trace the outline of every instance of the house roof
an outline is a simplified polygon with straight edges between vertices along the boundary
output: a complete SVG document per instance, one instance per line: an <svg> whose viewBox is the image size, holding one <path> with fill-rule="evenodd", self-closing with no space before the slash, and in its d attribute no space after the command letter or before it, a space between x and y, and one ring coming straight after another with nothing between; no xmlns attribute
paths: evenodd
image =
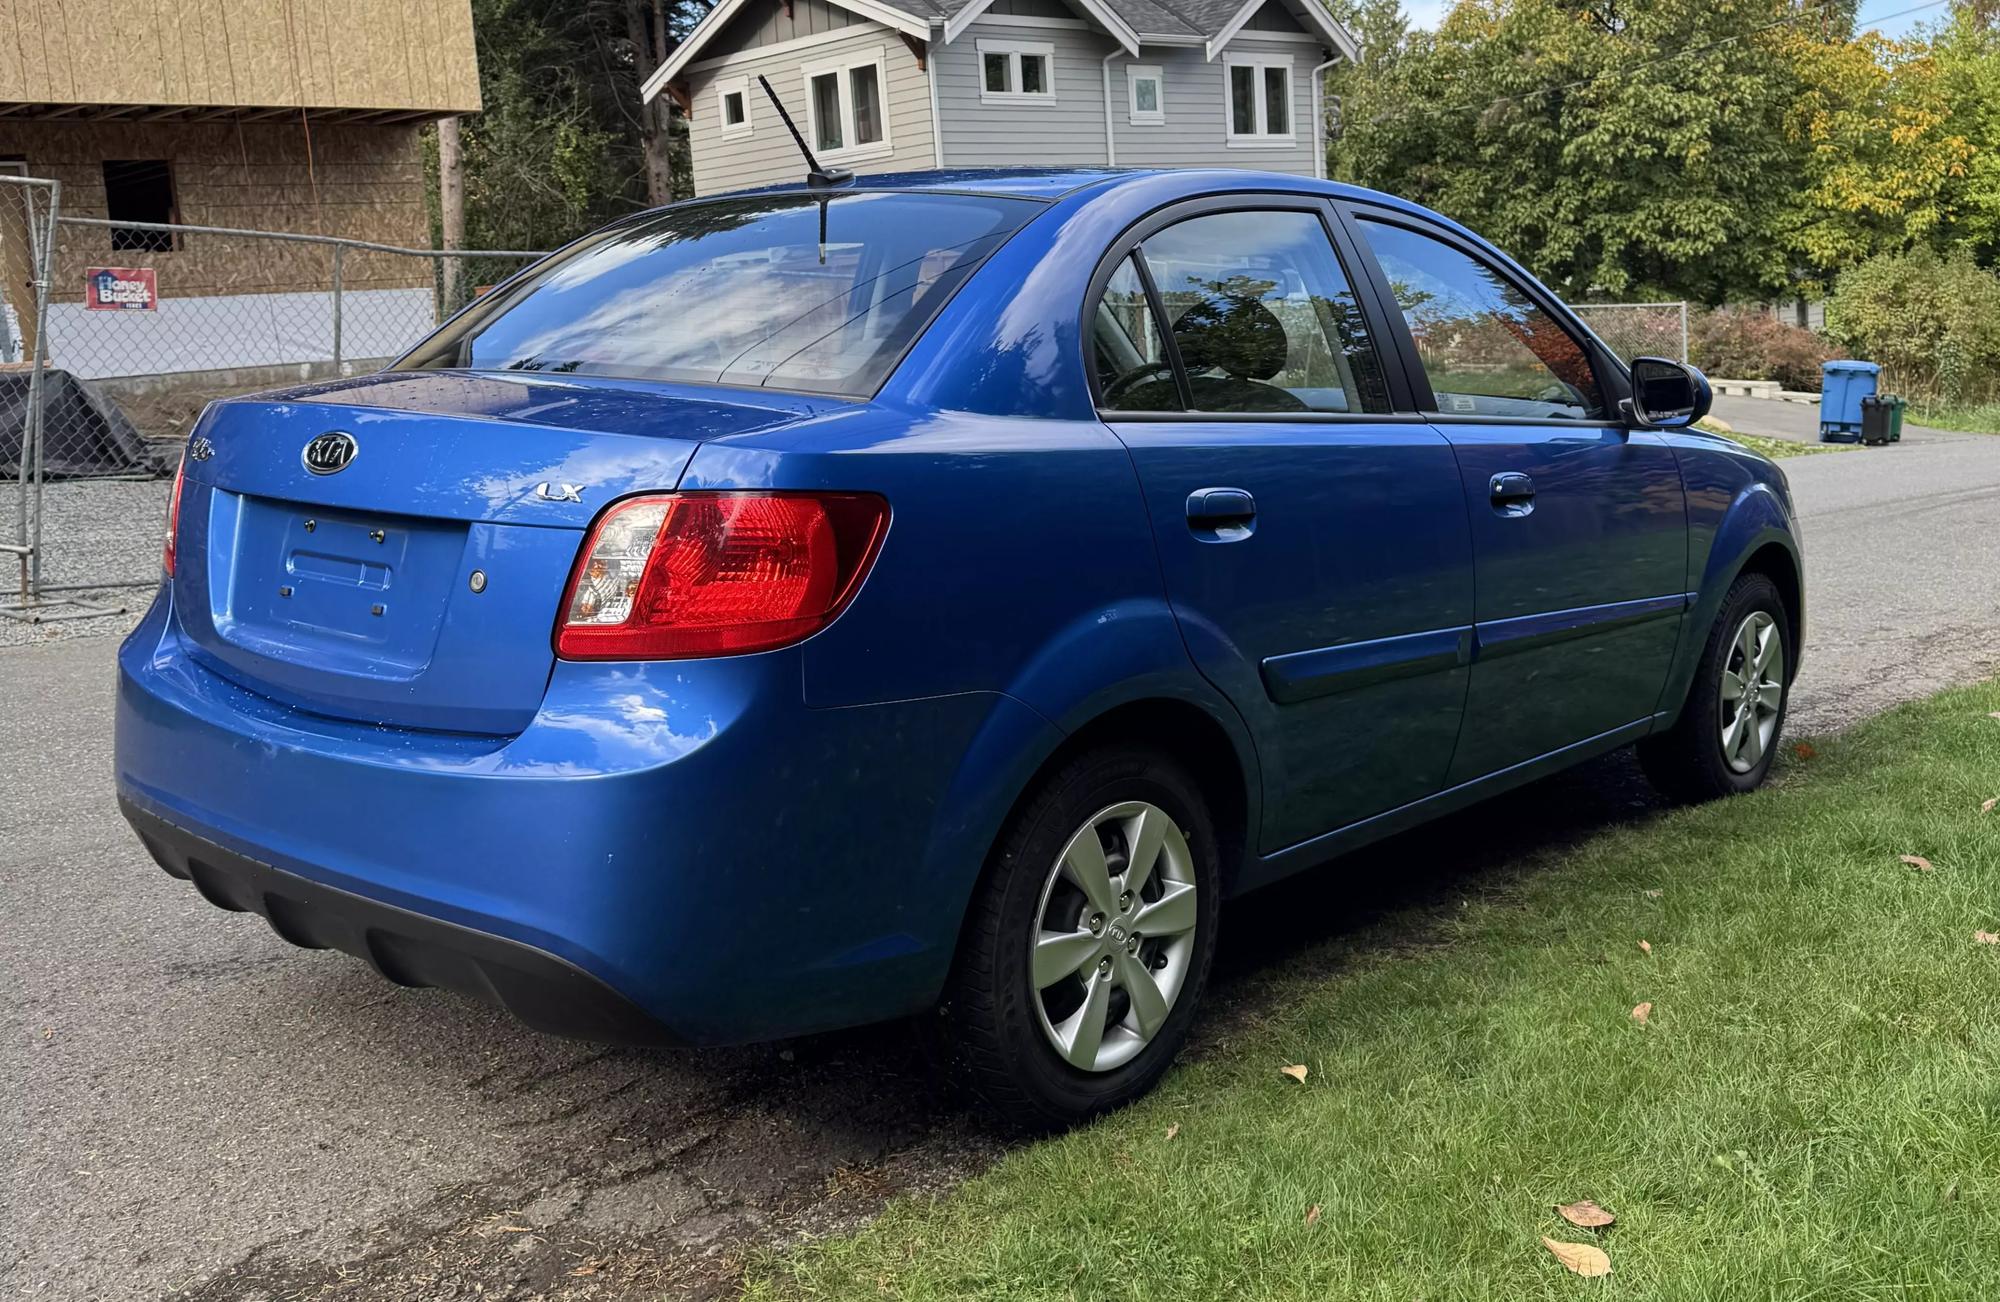
<svg viewBox="0 0 2000 1302"><path fill-rule="evenodd" d="M1212 61L1268 0L1063 0L1115 37L1129 53L1137 54L1141 45L1200 45ZM936 27L947 44L954 41L994 0L830 0L835 4L918 39L926 39ZM641 91L647 101L659 95L749 0L720 0L686 38L672 56L648 77ZM1360 58L1357 43L1318 0L1276 0L1302 24L1351 61Z"/></svg>

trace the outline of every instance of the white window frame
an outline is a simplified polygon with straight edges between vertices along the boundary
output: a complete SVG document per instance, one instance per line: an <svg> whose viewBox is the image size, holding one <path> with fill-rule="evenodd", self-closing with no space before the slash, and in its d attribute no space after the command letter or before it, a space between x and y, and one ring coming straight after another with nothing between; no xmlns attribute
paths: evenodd
<svg viewBox="0 0 2000 1302"><path fill-rule="evenodd" d="M747 77L718 80L715 87L719 134L726 136L748 135L753 133L752 109ZM726 114L726 99L731 94L741 95L743 107L743 121L733 124L728 122Z"/></svg>
<svg viewBox="0 0 2000 1302"><path fill-rule="evenodd" d="M1009 104L1054 104L1057 100L1054 77L1054 47L1052 43L998 38L981 38L975 41L980 93L982 102ZM1009 90L993 91L987 87L985 70L986 58L990 53L1007 55ZM1022 90L1022 61L1024 57L1038 57L1044 60L1044 82L1047 89L1042 92L1029 92Z"/></svg>
<svg viewBox="0 0 2000 1302"><path fill-rule="evenodd" d="M1164 125L1166 121L1163 65L1128 64L1126 68L1128 95L1129 123L1136 126ZM1142 111L1138 105L1137 83L1143 80L1152 80L1155 86L1156 110Z"/></svg>
<svg viewBox="0 0 2000 1302"><path fill-rule="evenodd" d="M801 68L806 120L806 137L817 159L836 162L859 161L888 157L894 152L890 132L889 85L883 51L879 46L806 65ZM852 70L873 65L876 73L882 136L880 140L862 144L848 143L835 150L822 150L818 147L817 106L812 87L814 78L831 73L836 74L841 118L841 138L847 142L856 141L851 81Z"/></svg>
<svg viewBox="0 0 2000 1302"><path fill-rule="evenodd" d="M1297 142L1296 72L1293 59L1286 55L1244 55L1224 55L1223 103L1226 146L1233 148L1292 148ZM1253 103L1256 131L1246 134L1236 132L1233 109L1234 68L1247 67L1255 70ZM1286 79L1287 132L1281 135L1269 134L1267 128L1268 107L1264 72L1272 68L1283 69Z"/></svg>

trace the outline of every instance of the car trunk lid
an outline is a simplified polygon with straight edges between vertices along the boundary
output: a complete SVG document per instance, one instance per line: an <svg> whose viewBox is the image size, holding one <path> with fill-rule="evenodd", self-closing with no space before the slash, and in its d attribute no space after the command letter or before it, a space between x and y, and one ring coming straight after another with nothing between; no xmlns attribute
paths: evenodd
<svg viewBox="0 0 2000 1302"><path fill-rule="evenodd" d="M607 503L632 492L671 490L701 440L787 425L843 403L661 386L423 371L218 404L205 415L190 444L174 592L181 625L202 662L247 688L314 713L390 726L496 734L517 733L539 709L553 659L551 636L565 582L588 523ZM329 470L338 457L306 459L306 446L335 431L351 439L351 458Z"/></svg>

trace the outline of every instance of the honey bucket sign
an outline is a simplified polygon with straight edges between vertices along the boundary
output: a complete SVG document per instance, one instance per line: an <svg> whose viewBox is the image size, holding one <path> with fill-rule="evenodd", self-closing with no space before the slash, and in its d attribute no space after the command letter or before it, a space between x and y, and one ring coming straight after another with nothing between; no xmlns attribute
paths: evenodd
<svg viewBox="0 0 2000 1302"><path fill-rule="evenodd" d="M152 268L93 267L86 269L86 308L90 310L155 310L157 306L157 271Z"/></svg>

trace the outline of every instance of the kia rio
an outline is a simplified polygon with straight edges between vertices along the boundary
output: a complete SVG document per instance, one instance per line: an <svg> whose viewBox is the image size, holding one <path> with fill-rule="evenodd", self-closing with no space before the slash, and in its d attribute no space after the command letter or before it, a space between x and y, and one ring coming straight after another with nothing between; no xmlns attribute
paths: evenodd
<svg viewBox="0 0 2000 1302"><path fill-rule="evenodd" d="M1156 1082L1189 1032L1230 897L1585 758L1636 742L1647 773L1684 799L1750 790L1770 769L1801 647L1800 551L1786 481L1768 461L1692 427L1709 402L1705 380L1673 360L1622 361L1514 262L1460 226L1395 197L1305 179L1237 172L979 172L891 176L697 200L627 219L543 258L379 374L213 404L193 432L175 488L159 598L121 652L115 776L124 812L160 865L221 907L258 913L287 941L356 954L397 984L442 986L496 1000L533 1028L608 1041L702 1044L786 1036L924 1012L995 1109L1032 1126L1059 1125L1130 1099Z"/></svg>

